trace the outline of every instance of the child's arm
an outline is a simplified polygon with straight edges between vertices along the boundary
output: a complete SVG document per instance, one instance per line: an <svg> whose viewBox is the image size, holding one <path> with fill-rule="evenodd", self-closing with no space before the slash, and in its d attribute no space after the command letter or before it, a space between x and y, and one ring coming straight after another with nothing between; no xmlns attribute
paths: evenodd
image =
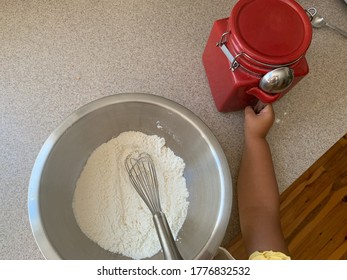
<svg viewBox="0 0 347 280"><path fill-rule="evenodd" d="M273 166L270 148L265 138L273 123L274 119L274 113L271 105L268 105L257 115L250 106L245 109L245 141L238 179L238 200L241 230L248 255L256 251L279 251L288 254L288 250L283 235L280 223L279 212L279 192Z"/></svg>

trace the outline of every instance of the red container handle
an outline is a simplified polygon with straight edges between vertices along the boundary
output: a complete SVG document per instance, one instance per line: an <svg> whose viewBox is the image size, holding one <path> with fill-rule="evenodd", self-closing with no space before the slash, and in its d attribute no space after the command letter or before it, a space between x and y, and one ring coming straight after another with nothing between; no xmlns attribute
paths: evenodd
<svg viewBox="0 0 347 280"><path fill-rule="evenodd" d="M255 96L258 99L262 102L265 103L272 103L279 99L281 95L280 93L274 94L269 95L271 94L266 93L258 87L254 87L249 89L246 91L247 94Z"/></svg>

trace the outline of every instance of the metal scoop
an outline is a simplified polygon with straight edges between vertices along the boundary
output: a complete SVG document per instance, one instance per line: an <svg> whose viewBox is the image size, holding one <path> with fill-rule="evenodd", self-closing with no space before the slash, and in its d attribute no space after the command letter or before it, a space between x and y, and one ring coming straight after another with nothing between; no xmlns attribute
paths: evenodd
<svg viewBox="0 0 347 280"><path fill-rule="evenodd" d="M273 70L264 75L261 79L259 83L259 87L264 91L271 94L272 93L278 93L283 91L287 89L291 84L294 78L294 74L292 69L288 67L281 67Z"/></svg>
<svg viewBox="0 0 347 280"><path fill-rule="evenodd" d="M347 32L337 27L326 22L322 16L318 14L315 14L312 18L311 22L312 26L316 28L320 28L326 26L334 30L346 38L347 38Z"/></svg>
<svg viewBox="0 0 347 280"><path fill-rule="evenodd" d="M271 95L274 94L281 92L287 89L291 84L294 78L294 72L291 68L287 67L281 67L273 70L264 75L261 79L259 83L259 87L265 92ZM258 100L258 101L254 107L254 111L258 114L266 105L266 103L264 103L260 100Z"/></svg>

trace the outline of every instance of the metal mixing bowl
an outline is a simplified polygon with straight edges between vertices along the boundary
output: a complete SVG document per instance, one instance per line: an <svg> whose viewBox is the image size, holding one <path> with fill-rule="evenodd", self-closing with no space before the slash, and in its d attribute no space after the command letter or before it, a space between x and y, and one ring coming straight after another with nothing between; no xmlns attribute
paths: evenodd
<svg viewBox="0 0 347 280"><path fill-rule="evenodd" d="M99 99L84 106L68 117L49 137L44 144L35 162L29 184L28 203L29 217L33 233L40 250L46 259L129 259L124 256L112 253L103 249L84 235L77 224L72 209L72 201L76 182L89 156L97 147L125 131L140 131L149 135L155 134L165 138L167 146L187 163L184 174L186 179L190 202L186 220L178 235L178 248L185 259L212 259L224 236L231 212L232 196L232 184L229 168L224 154L218 142L207 126L192 112L172 101L155 95L130 93L115 95ZM158 253L151 259L163 259L162 253Z"/></svg>

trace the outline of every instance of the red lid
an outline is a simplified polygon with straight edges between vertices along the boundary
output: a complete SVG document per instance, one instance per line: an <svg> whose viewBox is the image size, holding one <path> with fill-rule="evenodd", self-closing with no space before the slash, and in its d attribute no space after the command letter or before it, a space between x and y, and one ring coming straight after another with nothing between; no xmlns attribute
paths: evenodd
<svg viewBox="0 0 347 280"><path fill-rule="evenodd" d="M279 65L290 63L298 59L304 55L310 44L312 36L312 29L310 21L304 9L294 0L239 0L233 9L229 18L229 27L231 32L230 39L236 53L244 52L252 58L263 63Z"/></svg>

